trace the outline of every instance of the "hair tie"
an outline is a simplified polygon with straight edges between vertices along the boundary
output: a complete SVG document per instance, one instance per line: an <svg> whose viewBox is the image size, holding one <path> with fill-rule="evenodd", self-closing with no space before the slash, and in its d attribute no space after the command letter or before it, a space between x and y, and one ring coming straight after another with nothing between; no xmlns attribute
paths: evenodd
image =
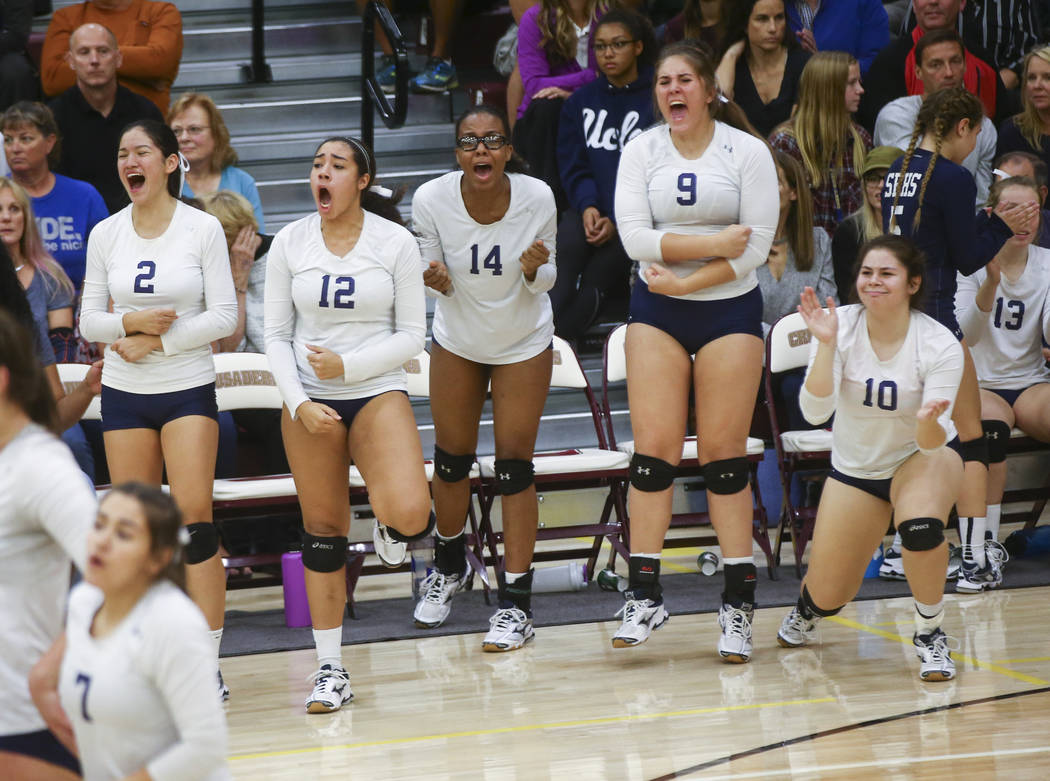
<svg viewBox="0 0 1050 781"><path fill-rule="evenodd" d="M368 191L388 199L393 197L393 192L391 189L378 185L371 185L368 189Z"/></svg>
<svg viewBox="0 0 1050 781"><path fill-rule="evenodd" d="M190 165L188 161L180 151L178 153L180 176L179 191L180 197L183 193L186 173L190 170Z"/></svg>
<svg viewBox="0 0 1050 781"><path fill-rule="evenodd" d="M731 101L719 90L718 94L718 98L720 102L724 104L727 104Z"/></svg>

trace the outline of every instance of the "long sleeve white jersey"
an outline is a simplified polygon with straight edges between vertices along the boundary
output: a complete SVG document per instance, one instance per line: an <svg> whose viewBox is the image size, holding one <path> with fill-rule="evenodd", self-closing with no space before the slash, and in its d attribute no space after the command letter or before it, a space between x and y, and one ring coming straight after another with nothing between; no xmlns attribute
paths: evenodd
<svg viewBox="0 0 1050 781"><path fill-rule="evenodd" d="M956 435L950 418L963 372L963 349L949 330L929 316L913 310L907 336L895 355L883 362L875 353L869 340L865 307L855 304L838 308L838 336L833 365L833 393L826 397L816 397L803 386L800 395L800 406L805 419L814 424L824 423L834 412L832 452L832 466L844 474L863 479L890 479L899 466L919 449L916 440L916 413L927 401L946 398L951 404L938 421L946 433L945 443ZM819 342L813 338L809 366L813 364Z"/></svg>
<svg viewBox="0 0 1050 781"><path fill-rule="evenodd" d="M120 780L145 767L153 781L218 781L232 778L226 765L227 743L226 719L216 692L214 655L206 623L195 603L166 579L154 584L113 631L100 638L91 637L91 625L103 601L102 591L86 583L78 584L70 594L66 633L66 651L60 668L59 690L62 706L72 723L85 781Z"/></svg>
<svg viewBox="0 0 1050 781"><path fill-rule="evenodd" d="M360 236L352 250L341 258L329 251L322 237L320 215L312 214L288 225L277 234L268 254L265 287L265 338L267 355L282 398L294 418L297 408L309 398L330 399L357 399L407 387L403 364L422 350L425 342L425 301L418 248L412 235L401 226L365 210ZM307 344L328 348L342 357L344 376L320 381L309 363Z"/></svg>
<svg viewBox="0 0 1050 781"><path fill-rule="evenodd" d="M1021 390L1033 384L1050 380L1042 353L1043 340L1050 342L1050 307L1047 302L1050 291L1050 250L1031 245L1026 266L1021 276L1013 282L1002 274L991 311L983 312L976 305L977 292L988 276L983 268L968 277L958 274L955 301L956 315L974 360L980 385L987 388Z"/></svg>
<svg viewBox="0 0 1050 781"><path fill-rule="evenodd" d="M60 634L70 579L70 561L82 570L86 556L86 536L96 517L95 490L77 465L67 446L40 426L30 423L0 450L0 632L0 735L15 735L47 728L30 697L27 674Z"/></svg>
<svg viewBox="0 0 1050 781"><path fill-rule="evenodd" d="M432 328L434 338L441 346L462 357L483 364L509 364L533 357L550 345L554 332L552 309L547 291L553 287L556 277L555 253L557 218L553 193L543 181L521 174L508 174L511 190L510 204L503 218L488 225L478 223L468 214L461 192L462 171L455 171L421 185L413 197L413 227L417 235L425 269L431 260L446 263L453 284L452 293L437 297ZM520 255L538 239L550 252L548 262L538 268L533 282L526 281L519 262Z"/></svg>
<svg viewBox="0 0 1050 781"><path fill-rule="evenodd" d="M106 348L102 383L121 391L145 394L171 392L196 387L215 381L210 343L234 332L237 321L237 303L225 238L217 218L178 201L171 221L161 236L146 240L136 233L132 220L132 205L98 223L89 236L80 328L85 339L109 344L126 335L122 320L127 313L155 307L174 309L178 318L160 338L163 348L131 364L110 348ZM113 299L113 312L108 311L109 299Z"/></svg>
<svg viewBox="0 0 1050 781"><path fill-rule="evenodd" d="M615 198L616 223L627 255L640 262L639 274L644 284L644 273L652 263L662 262L661 241L665 234L694 235L713 235L736 223L753 229L746 248L742 256L729 260L737 279L679 297L705 301L739 296L758 286L755 269L766 262L779 217L778 182L774 161L767 145L760 139L718 121L706 151L697 159L685 159L674 146L667 125L653 127L632 139L623 150L618 168ZM711 257L666 264L679 278L688 276L711 261Z"/></svg>

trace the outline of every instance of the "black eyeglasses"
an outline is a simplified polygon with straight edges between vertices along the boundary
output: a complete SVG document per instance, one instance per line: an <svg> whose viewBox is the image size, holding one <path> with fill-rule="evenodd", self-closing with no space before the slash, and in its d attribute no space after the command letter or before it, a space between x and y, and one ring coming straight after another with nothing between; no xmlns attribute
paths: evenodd
<svg viewBox="0 0 1050 781"><path fill-rule="evenodd" d="M597 43L593 46L595 53L602 54L610 48L617 52L621 51L626 47L636 42L633 40L617 40L610 43Z"/></svg>
<svg viewBox="0 0 1050 781"><path fill-rule="evenodd" d="M457 139L456 144L463 151L468 152L475 151L480 143L484 145L488 150L493 151L497 150L503 147L508 141L507 137L501 134L491 134L480 138L472 135L466 135Z"/></svg>

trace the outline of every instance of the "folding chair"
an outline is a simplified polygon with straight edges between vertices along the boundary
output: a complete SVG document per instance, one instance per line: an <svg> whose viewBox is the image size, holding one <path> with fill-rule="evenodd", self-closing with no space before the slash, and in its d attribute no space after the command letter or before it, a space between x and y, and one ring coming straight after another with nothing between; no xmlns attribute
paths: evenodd
<svg viewBox="0 0 1050 781"><path fill-rule="evenodd" d="M91 367L91 364L73 363L57 363L56 367L60 380L67 395L73 392L84 379ZM100 396L96 395L91 401L80 420L101 420L100 403Z"/></svg>
<svg viewBox="0 0 1050 781"><path fill-rule="evenodd" d="M825 472L830 469L832 432L825 430L788 430L786 411L778 404L775 389L775 376L785 371L806 366L809 358L811 335L800 314L792 313L780 319L772 328L767 338L765 384L766 396L783 493L782 511L774 551L778 564L784 533L790 532L794 554L796 575L802 577L801 561L806 547L812 536L817 508L802 506L792 500L792 484L795 477L802 473Z"/></svg>
<svg viewBox="0 0 1050 781"><path fill-rule="evenodd" d="M604 430L603 415L574 350L567 342L555 335L551 389L569 389L581 391L586 399L597 441L598 448L575 447L554 451L542 451L534 454L535 482L538 493L599 487L607 492L599 518L589 522L537 529L537 541L591 537L592 541L587 547L539 551L534 554L534 561L549 561L587 557L587 579L595 577L597 561L603 540L608 540L614 551L626 558L628 554L624 539L625 517L624 489L629 461L625 454L609 448ZM491 510L498 494L495 470L495 455L478 458L482 477L481 506L481 529L491 558L501 568L497 545L503 541L503 534L492 527Z"/></svg>
<svg viewBox="0 0 1050 781"><path fill-rule="evenodd" d="M625 344L627 324L618 327L609 334L605 344L603 358L603 405L605 409L609 443L630 458L635 450L634 440L616 443L608 396L609 388L612 384L625 381L627 374L626 367ZM767 519L758 482L758 465L763 459L765 447L763 440L749 435L746 446L746 454L749 464L749 479L753 495L752 535L767 557L767 569L771 580L776 578L776 563L769 540ZM677 470L678 476L702 476L696 436L686 436L683 441L682 454ZM713 533L670 538L665 541L665 547L682 547L717 544L717 536ZM691 512L672 515L671 528L691 527L711 524L708 512Z"/></svg>

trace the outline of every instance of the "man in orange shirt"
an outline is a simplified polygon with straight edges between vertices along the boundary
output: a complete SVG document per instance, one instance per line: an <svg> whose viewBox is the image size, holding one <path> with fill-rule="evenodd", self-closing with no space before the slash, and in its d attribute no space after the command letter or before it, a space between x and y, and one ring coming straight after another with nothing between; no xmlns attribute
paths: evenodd
<svg viewBox="0 0 1050 781"><path fill-rule="evenodd" d="M90 0L59 9L54 14L46 34L41 60L41 79L44 91L48 96L54 96L72 87L76 78L68 63L69 40L74 30L86 23L96 23L112 31L118 41L122 62L117 74L119 82L131 90L144 96L156 104L162 115L167 113L171 86L177 74L183 46L181 16L173 3L148 0Z"/></svg>

